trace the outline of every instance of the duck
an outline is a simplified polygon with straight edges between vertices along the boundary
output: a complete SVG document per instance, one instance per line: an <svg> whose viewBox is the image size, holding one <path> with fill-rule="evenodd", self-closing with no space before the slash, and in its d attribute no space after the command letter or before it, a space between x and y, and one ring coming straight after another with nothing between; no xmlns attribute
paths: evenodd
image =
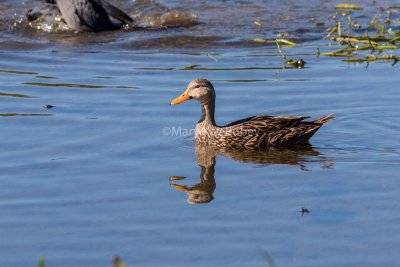
<svg viewBox="0 0 400 267"><path fill-rule="evenodd" d="M221 149L237 149L241 150L260 149L275 147L287 147L308 144L308 140L319 130L322 125L335 118L332 114L324 116L313 121L303 121L311 117L305 116L254 116L232 122L232 123L222 126L217 125L215 119L215 105L216 95L215 90L212 84L209 80L202 78L198 78L191 81L182 94L170 102L171 105L179 104L192 99L199 101L201 106L201 116L196 126L194 139L196 144L205 145L209 145Z"/></svg>
<svg viewBox="0 0 400 267"><path fill-rule="evenodd" d="M56 16L57 12L61 14L63 19L70 29L80 32L95 32L115 30L120 29L125 25L133 23L133 19L124 12L105 0L45 0L46 6L44 7L28 10L27 17L30 22L40 19L45 19L49 17Z"/></svg>

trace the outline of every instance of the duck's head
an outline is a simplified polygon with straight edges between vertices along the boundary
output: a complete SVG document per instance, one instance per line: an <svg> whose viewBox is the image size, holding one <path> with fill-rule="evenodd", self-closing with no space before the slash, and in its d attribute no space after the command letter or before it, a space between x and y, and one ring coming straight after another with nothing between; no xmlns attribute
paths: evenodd
<svg viewBox="0 0 400 267"><path fill-rule="evenodd" d="M215 99L215 93L214 88L210 81L206 80L208 79L199 78L191 81L188 85L183 94L171 101L171 105L179 104L186 101L191 99L195 99L199 101L203 104L207 104Z"/></svg>

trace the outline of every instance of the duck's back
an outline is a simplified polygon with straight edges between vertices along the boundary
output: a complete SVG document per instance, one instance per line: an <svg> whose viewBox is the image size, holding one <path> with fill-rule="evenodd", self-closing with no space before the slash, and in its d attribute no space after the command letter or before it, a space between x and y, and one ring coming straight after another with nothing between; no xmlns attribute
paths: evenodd
<svg viewBox="0 0 400 267"><path fill-rule="evenodd" d="M209 132L207 140L210 144L223 148L248 149L274 147L291 146L306 143L318 130L323 124L334 117L329 115L312 122L304 122L303 120L310 117L298 116L255 116L245 119L237 121L221 127L216 127L212 138ZM205 139L196 136L196 140L204 143Z"/></svg>

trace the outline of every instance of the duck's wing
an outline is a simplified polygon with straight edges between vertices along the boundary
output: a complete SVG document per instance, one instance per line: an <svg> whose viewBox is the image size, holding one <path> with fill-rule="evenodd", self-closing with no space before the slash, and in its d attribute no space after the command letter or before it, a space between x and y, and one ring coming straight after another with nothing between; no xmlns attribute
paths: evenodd
<svg viewBox="0 0 400 267"><path fill-rule="evenodd" d="M237 121L226 126L225 125L227 131L233 133L230 137L234 142L230 143L240 143L244 145L244 147L255 147L282 146L293 145L306 142L321 126L321 124L317 124L313 122L301 122L310 117L300 116L255 116L243 120Z"/></svg>
<svg viewBox="0 0 400 267"><path fill-rule="evenodd" d="M239 127L247 129L257 129L261 131L267 131L278 130L284 128L289 128L297 126L301 121L310 118L306 116L254 116L236 121L222 127Z"/></svg>
<svg viewBox="0 0 400 267"><path fill-rule="evenodd" d="M128 24L133 23L133 19L128 15L124 12L118 8L104 0L96 0L96 2L98 2L102 5L109 15L118 20L124 24Z"/></svg>

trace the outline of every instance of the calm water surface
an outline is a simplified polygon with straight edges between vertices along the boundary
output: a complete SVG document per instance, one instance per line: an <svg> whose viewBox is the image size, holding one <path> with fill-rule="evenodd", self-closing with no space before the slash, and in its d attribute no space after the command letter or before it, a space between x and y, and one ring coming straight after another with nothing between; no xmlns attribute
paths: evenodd
<svg viewBox="0 0 400 267"><path fill-rule="evenodd" d="M400 154L399 66L385 62L366 64L349 64L337 58L315 57L317 46L324 52L333 50L323 38L325 29L314 26L333 14L336 1L175 1L143 2L111 1L145 23L158 23L159 13L173 11L197 15L196 23L190 27L101 33L49 32L31 29L22 16L28 9L41 5L40 1L5 0L0 5L1 30L0 35L0 266L35 266L39 257L44 256L49 266L111 266L112 255L119 255L132 266L399 266ZM217 91L216 121L221 124L256 114L322 116L333 112L337 118L323 127L311 140L312 147L254 154L239 153L219 155L207 150L194 147L193 138L184 131L193 129L200 115L199 103L192 101L176 106L169 106L170 100L180 94L190 80L197 77L206 77L212 81ZM280 69L283 61L273 44L252 42L249 38L274 36L287 30L299 45L283 49L291 58L303 58L307 63L304 69ZM356 1L367 8L362 12L374 14L379 6L395 5L397 1ZM303 216L299 212L303 206L311 211ZM42 108L46 104L55 105L53 109ZM256 19L263 27L255 26Z"/></svg>

